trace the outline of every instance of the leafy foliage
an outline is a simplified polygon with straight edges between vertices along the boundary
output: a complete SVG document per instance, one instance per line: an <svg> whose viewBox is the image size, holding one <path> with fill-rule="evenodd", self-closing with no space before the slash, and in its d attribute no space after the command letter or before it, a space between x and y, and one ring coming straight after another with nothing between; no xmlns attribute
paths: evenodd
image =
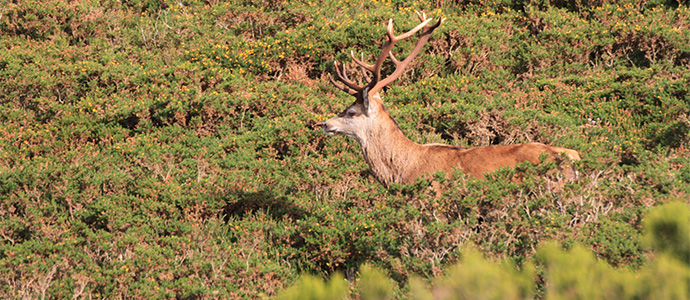
<svg viewBox="0 0 690 300"><path fill-rule="evenodd" d="M536 255L545 266L559 261L538 245L552 239L593 265L608 263L632 273L663 275L664 259L649 259L660 253L686 254L683 244L663 244L664 222L654 221L652 238L642 228L649 208L674 200L687 201L690 190L690 83L689 8L675 1L491 1L242 1L11 1L0 7L0 269L0 292L10 298L253 298L272 297L292 286L303 274L344 276L326 288L357 298L369 293L396 298L426 291L406 287L422 285L452 270L466 255L528 266ZM354 141L323 135L318 125L352 100L327 83L333 60L347 61L349 49L371 61L383 42L386 20L393 18L398 32L415 25L414 9L446 20L408 71L383 95L389 111L412 141L471 146L537 141L578 150L584 159L576 164L580 180L566 185L553 163L519 165L517 170L501 170L481 181L459 173L447 180L441 174L387 190L375 182ZM356 278L383 275L391 282L367 286ZM529 297L528 284L519 280L511 290L518 297ZM649 220L684 218L669 211ZM405 41L394 51L403 57L412 43ZM442 196L429 188L432 179L443 185ZM534 297L554 296L538 285ZM466 253L466 244L476 244L475 252ZM536 267L542 282L551 280Z"/></svg>
<svg viewBox="0 0 690 300"><path fill-rule="evenodd" d="M661 252L648 265L635 272L629 269L615 269L605 262L595 258L591 251L579 245L575 245L569 249L562 249L557 243L549 242L540 246L534 258L534 263L530 262L518 267L511 264L490 262L468 246L463 252L462 262L449 267L444 275L434 279L430 288L417 278L413 278L409 284L409 299L531 299L535 290L535 279L540 278L545 281L541 296L550 299L688 299L690 295L690 265L687 261L687 253L666 250L672 247L687 247L687 233L676 229L683 228L687 231L690 206L679 202L664 205L654 209L645 220L645 228L649 238L655 241L655 248ZM378 271L365 266L359 280L369 286L386 287L389 279L381 276ZM298 285L305 295L320 289L324 284L322 280L313 281L313 277L307 277L300 280ZM383 289L362 289L360 295L361 299L389 299L379 292ZM341 277L335 276L330 280L329 285ZM316 299L333 299L327 295ZM666 219L672 215L679 217Z"/></svg>

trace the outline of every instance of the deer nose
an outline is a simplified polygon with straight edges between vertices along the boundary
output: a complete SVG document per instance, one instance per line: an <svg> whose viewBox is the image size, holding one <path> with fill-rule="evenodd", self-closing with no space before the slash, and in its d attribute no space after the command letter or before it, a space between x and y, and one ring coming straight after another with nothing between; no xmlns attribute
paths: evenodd
<svg viewBox="0 0 690 300"><path fill-rule="evenodd" d="M335 129L326 124L326 122L323 122L321 125L322 130L329 135L334 135L335 133Z"/></svg>

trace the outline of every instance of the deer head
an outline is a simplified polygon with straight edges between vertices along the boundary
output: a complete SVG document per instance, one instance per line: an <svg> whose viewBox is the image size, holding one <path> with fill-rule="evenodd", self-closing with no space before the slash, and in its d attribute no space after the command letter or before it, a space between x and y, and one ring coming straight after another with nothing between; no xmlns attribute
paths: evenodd
<svg viewBox="0 0 690 300"><path fill-rule="evenodd" d="M408 32L396 36L393 32L393 20L389 20L387 28L387 40L384 44L376 62L372 65L364 62L363 57L359 60L351 51L351 58L360 68L367 85L361 86L349 79L345 67L339 67L335 61L335 68L340 82L335 81L329 74L330 82L338 88L350 94L356 98L355 102L339 114L323 123L322 128L328 135L341 134L356 139L361 145L365 144L369 137L395 124L391 117L385 110L380 94L381 89L394 81L401 76L404 70L423 48L433 31L442 24L443 19L434 24L429 24L433 19L427 19L425 15L417 13L421 23ZM419 40L410 54L402 62L395 58L391 51L397 42L413 35L420 31ZM381 79L381 68L388 57L395 65L395 69L392 74L385 78Z"/></svg>

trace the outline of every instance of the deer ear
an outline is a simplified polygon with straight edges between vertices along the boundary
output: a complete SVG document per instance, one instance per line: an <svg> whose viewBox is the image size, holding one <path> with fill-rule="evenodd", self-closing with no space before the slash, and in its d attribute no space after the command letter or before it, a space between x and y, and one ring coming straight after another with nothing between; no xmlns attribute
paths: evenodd
<svg viewBox="0 0 690 300"><path fill-rule="evenodd" d="M365 111L369 111L370 106L369 95L369 88L367 87L365 87L362 92L362 103L364 107Z"/></svg>
<svg viewBox="0 0 690 300"><path fill-rule="evenodd" d="M378 93L375 93L373 96L369 95L369 91L367 87L363 90L362 97L362 102L364 113L368 115L373 114L371 113L376 113L380 108L379 102L377 101L376 97L378 97Z"/></svg>

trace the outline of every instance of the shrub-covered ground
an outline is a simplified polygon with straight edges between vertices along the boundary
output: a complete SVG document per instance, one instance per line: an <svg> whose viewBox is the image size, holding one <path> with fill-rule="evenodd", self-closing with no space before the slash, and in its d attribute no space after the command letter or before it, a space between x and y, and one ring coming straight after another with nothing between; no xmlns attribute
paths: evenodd
<svg viewBox="0 0 690 300"><path fill-rule="evenodd" d="M108 1L7 1L0 7L0 292L10 298L271 298L296 283L302 273L326 277L339 273L350 282L355 299L360 269L393 279L398 297L406 297L409 285L428 283L464 257L480 257L495 262L534 267L535 297L551 297L542 268L559 246L575 255L585 250L619 270L646 273L656 254L642 243L642 222L650 208L673 200L690 203L690 10L684 1L428 1L172 1L158 0ZM372 59L383 43L386 21L393 17L398 33L416 25L415 9L446 20L405 75L383 94L388 109L413 141L475 146L535 141L578 150L584 159L576 164L581 180L564 186L553 164L519 166L523 179L514 181L515 170L502 170L482 181L459 174L443 182L446 191L438 198L429 187L429 179L387 190L374 180L353 139L323 135L318 125L353 101L350 96L330 86L326 75L334 72L332 61L347 61L350 49ZM396 49L403 57L413 41L405 41ZM541 244L551 239L558 244L540 253ZM466 254L469 244L478 254Z"/></svg>

